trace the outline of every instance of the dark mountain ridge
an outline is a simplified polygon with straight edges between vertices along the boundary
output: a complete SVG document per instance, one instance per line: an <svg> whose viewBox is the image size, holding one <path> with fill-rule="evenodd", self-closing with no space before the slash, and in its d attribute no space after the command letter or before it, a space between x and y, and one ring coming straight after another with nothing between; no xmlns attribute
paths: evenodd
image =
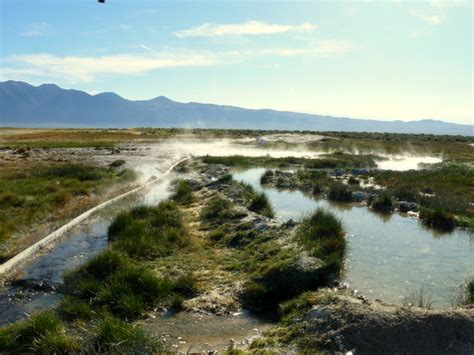
<svg viewBox="0 0 474 355"><path fill-rule="evenodd" d="M208 104L191 102L185 103L176 102L164 96L159 96L149 100L128 100L112 92L107 92L91 95L85 92L73 89L65 90L54 84L44 84L36 87L24 82L14 81L0 82L0 126L25 127L88 127L93 128L160 127L201 128L268 129L293 130L383 132L465 135L474 135L473 126L457 124L429 119L409 122L399 121L381 121L370 119L357 119L262 109L246 109L232 106Z"/></svg>

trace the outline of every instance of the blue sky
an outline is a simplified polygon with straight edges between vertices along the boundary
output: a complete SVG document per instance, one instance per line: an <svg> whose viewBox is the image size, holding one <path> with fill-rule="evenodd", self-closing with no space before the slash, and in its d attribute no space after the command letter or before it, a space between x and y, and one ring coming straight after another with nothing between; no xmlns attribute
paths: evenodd
<svg viewBox="0 0 474 355"><path fill-rule="evenodd" d="M33 1L23 0L1 0L0 80L21 80L36 84L52 82L66 88L74 88L92 93L112 91L130 99L148 99L162 94L180 102L207 102L255 108L272 108L284 110L365 118L412 120L430 118L473 124L473 99L472 38L473 10L471 1L331 1L321 2L223 1L207 2L107 0L105 5L92 0Z"/></svg>

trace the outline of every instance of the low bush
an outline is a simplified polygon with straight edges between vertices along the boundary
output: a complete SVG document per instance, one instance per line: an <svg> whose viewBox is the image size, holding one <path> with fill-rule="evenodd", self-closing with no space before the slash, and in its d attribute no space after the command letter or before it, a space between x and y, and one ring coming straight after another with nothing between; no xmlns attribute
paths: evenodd
<svg viewBox="0 0 474 355"><path fill-rule="evenodd" d="M341 183L333 183L330 187L330 189L328 195L328 199L333 201L342 202L351 202L352 198L352 193L350 189L345 185Z"/></svg>

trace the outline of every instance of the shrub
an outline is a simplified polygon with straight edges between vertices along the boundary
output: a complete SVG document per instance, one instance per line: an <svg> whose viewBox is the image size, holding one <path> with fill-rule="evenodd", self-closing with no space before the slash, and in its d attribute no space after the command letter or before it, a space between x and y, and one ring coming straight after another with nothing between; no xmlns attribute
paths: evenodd
<svg viewBox="0 0 474 355"><path fill-rule="evenodd" d="M420 211L420 218L425 225L442 230L452 230L455 226L455 220L453 214L440 207L435 207L437 208L433 209L422 208Z"/></svg>
<svg viewBox="0 0 474 355"><path fill-rule="evenodd" d="M373 202L372 207L374 210L383 213L389 213L393 211L394 207L393 205L391 196L389 194L383 193Z"/></svg>
<svg viewBox="0 0 474 355"><path fill-rule="evenodd" d="M351 202L352 198L352 193L350 189L348 187L341 183L333 183L330 188L328 195L328 199L333 201L342 202Z"/></svg>
<svg viewBox="0 0 474 355"><path fill-rule="evenodd" d="M189 204L193 202L193 196L192 189L188 182L186 181L181 180L177 185L176 191L173 195L171 199L177 202L185 205Z"/></svg>
<svg viewBox="0 0 474 355"><path fill-rule="evenodd" d="M274 212L272 207L268 199L267 195L263 192L258 192L260 193L255 193L252 198L250 204L248 208L251 211L253 211L261 214L271 218L274 216Z"/></svg>

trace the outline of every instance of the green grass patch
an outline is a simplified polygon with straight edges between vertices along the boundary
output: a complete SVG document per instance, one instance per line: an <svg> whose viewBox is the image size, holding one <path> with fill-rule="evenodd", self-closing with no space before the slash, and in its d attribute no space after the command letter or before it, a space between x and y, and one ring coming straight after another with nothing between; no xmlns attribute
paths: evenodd
<svg viewBox="0 0 474 355"><path fill-rule="evenodd" d="M181 204L186 205L190 204L194 201L193 192L189 182L182 180L181 180L177 183L175 192L172 196L171 199Z"/></svg>
<svg viewBox="0 0 474 355"><path fill-rule="evenodd" d="M89 319L94 313L107 312L121 319L135 319L148 309L159 304L169 305L176 295L187 297L194 295L197 291L196 283L191 276L182 276L175 279L159 278L150 270L143 266L139 266L125 255L113 250L106 250L75 271L68 273L64 276L64 284L61 290L66 296L59 309L60 314L67 319Z"/></svg>
<svg viewBox="0 0 474 355"><path fill-rule="evenodd" d="M255 212L259 213L263 215L271 218L274 217L274 211L270 203L267 195L263 192L257 192L259 193L254 193L254 194L251 199L250 205L248 207L249 210Z"/></svg>
<svg viewBox="0 0 474 355"><path fill-rule="evenodd" d="M182 214L175 202L169 200L160 202L158 206L153 207L143 206L136 207L129 211L119 214L110 225L108 233L109 240L113 243L114 248L123 252L133 258L140 259L150 259L169 255L175 251L184 248L190 244L190 240L182 219Z"/></svg>
<svg viewBox="0 0 474 355"><path fill-rule="evenodd" d="M0 329L0 352L5 353L29 353L52 354L63 354L77 352L80 348L76 340L72 337L66 335L64 326L52 311L46 311L35 314L28 319Z"/></svg>
<svg viewBox="0 0 474 355"><path fill-rule="evenodd" d="M419 216L423 223L428 226L436 229L449 231L453 229L456 224L455 219L453 213L448 212L444 208L440 207L436 207L435 209L421 208Z"/></svg>
<svg viewBox="0 0 474 355"><path fill-rule="evenodd" d="M342 183L338 182L335 182L331 184L328 194L328 199L333 201L340 202L351 202L352 200L352 192L350 188Z"/></svg>
<svg viewBox="0 0 474 355"><path fill-rule="evenodd" d="M372 207L375 211L386 214L390 213L394 210L394 206L393 204L391 195L387 193L383 193L372 203Z"/></svg>
<svg viewBox="0 0 474 355"><path fill-rule="evenodd" d="M218 195L216 195L210 199L206 205L202 210L201 215L201 219L205 222L213 224L217 224L221 225L233 220L243 217L244 215L243 213L236 210L233 205L232 202Z"/></svg>

